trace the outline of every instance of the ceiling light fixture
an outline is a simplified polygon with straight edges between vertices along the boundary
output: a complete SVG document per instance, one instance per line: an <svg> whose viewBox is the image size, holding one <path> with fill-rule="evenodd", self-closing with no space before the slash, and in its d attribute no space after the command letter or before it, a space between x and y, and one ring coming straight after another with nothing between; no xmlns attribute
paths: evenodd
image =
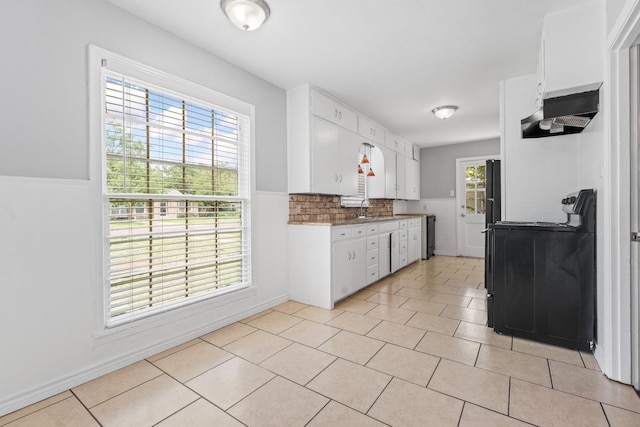
<svg viewBox="0 0 640 427"><path fill-rule="evenodd" d="M443 120L449 118L455 113L458 108L457 106L452 105L448 105L446 106L441 106L433 109L432 112L436 117Z"/></svg>
<svg viewBox="0 0 640 427"><path fill-rule="evenodd" d="M263 0L221 0L220 6L227 17L234 25L243 30L248 31L253 31L262 25L270 17L270 9L267 3Z"/></svg>

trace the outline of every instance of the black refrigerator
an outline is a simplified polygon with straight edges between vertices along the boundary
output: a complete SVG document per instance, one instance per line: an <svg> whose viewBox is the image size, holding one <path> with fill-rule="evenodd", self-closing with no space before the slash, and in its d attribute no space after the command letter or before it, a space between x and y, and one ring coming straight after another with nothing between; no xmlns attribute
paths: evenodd
<svg viewBox="0 0 640 427"><path fill-rule="evenodd" d="M501 196L500 173L500 160L492 160L486 160L486 204L485 225L487 226L501 220Z"/></svg>
<svg viewBox="0 0 640 427"><path fill-rule="evenodd" d="M488 327L494 327L494 302L492 293L493 289L491 269L493 255L492 250L493 246L492 241L494 234L491 228L491 225L501 220L501 190L500 167L500 160L491 159L486 161L486 200L485 223L485 287L487 290L487 301Z"/></svg>

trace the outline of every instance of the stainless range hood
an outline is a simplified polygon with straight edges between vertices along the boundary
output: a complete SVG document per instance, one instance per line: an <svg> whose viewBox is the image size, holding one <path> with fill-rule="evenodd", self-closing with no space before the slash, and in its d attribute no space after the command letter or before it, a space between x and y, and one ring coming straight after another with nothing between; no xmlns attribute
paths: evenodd
<svg viewBox="0 0 640 427"><path fill-rule="evenodd" d="M521 120L522 138L537 138L578 133L582 132L599 110L599 89L603 83L596 83L547 93L543 97L543 107L525 119Z"/></svg>

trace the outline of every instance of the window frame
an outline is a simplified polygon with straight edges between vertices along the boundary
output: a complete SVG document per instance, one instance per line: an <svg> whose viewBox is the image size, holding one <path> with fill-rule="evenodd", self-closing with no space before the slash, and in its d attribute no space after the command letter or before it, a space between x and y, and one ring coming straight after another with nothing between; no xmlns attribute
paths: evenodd
<svg viewBox="0 0 640 427"><path fill-rule="evenodd" d="M91 161L91 178L100 188L99 194L94 200L99 207L100 227L103 242L95 259L102 266L99 283L101 287L100 322L96 321L96 328L104 334L122 325L141 324L153 324L163 321L157 318L174 318L181 316L180 312L187 316L244 298L256 292L252 277L251 249L252 209L252 201L255 195L255 168L253 160L254 148L255 106L192 82L148 66L92 45L89 49L91 87L90 92L90 126L92 138ZM245 203L243 215L245 214L247 251L245 270L247 279L245 287L226 292L222 291L194 301L141 317L129 316L124 321L112 321L110 316L109 255L109 199L105 175L106 169L105 112L105 76L117 72L161 89L163 93L179 97L183 99L243 115L248 121L248 137L241 155L247 167L247 175ZM105 66L109 69L105 73Z"/></svg>

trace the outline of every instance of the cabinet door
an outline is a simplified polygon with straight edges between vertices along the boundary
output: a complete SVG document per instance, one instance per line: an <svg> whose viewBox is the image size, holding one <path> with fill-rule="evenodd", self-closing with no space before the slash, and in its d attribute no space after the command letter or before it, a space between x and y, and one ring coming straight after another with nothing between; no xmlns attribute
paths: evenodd
<svg viewBox="0 0 640 427"><path fill-rule="evenodd" d="M384 129L378 124L364 116L358 114L358 134L363 137L377 143L383 143L385 138Z"/></svg>
<svg viewBox="0 0 640 427"><path fill-rule="evenodd" d="M391 251L390 257L391 265L391 273L396 272L400 267L400 231L395 231L391 233L391 247L390 251Z"/></svg>
<svg viewBox="0 0 640 427"><path fill-rule="evenodd" d="M406 161L403 155L397 154L396 157L396 188L397 186L396 195L396 199L407 199L406 190L405 179L406 169L405 165Z"/></svg>
<svg viewBox="0 0 640 427"><path fill-rule="evenodd" d="M311 109L313 114L323 118L335 124L355 132L357 131L357 113L344 105L327 96L316 91L312 91L311 98Z"/></svg>
<svg viewBox="0 0 640 427"><path fill-rule="evenodd" d="M405 195L407 199L412 200L420 200L420 165L417 161L410 159L405 159L405 163L406 167L405 172L405 185L406 191Z"/></svg>
<svg viewBox="0 0 640 427"><path fill-rule="evenodd" d="M379 236L378 251L378 258L379 278L385 277L391 273L391 233L386 233Z"/></svg>
<svg viewBox="0 0 640 427"><path fill-rule="evenodd" d="M312 133L311 138L312 147L311 154L311 188L313 192L328 194L338 194L339 176L336 160L338 156L339 132L339 128L333 124L316 117L312 117L311 128Z"/></svg>
<svg viewBox="0 0 640 427"><path fill-rule="evenodd" d="M390 149L385 147L379 147L383 154L384 162L385 190L385 198L390 199L395 199L397 190L396 183L396 153Z"/></svg>
<svg viewBox="0 0 640 427"><path fill-rule="evenodd" d="M334 302L342 299L351 294L355 293L366 285L366 271L367 267L366 248L366 239L360 239L341 241L334 243L334 257L333 261L334 265L334 281L333 285L334 289Z"/></svg>
<svg viewBox="0 0 640 427"><path fill-rule="evenodd" d="M416 227L409 228L408 243L408 262L411 263L419 259L420 257L421 240L420 237L420 228Z"/></svg>
<svg viewBox="0 0 640 427"><path fill-rule="evenodd" d="M339 128L339 133L338 152L337 156L330 160L330 165L334 165L338 170L338 191L334 194L353 196L358 194L358 176L357 169L358 163L360 138L356 134L345 129Z"/></svg>

